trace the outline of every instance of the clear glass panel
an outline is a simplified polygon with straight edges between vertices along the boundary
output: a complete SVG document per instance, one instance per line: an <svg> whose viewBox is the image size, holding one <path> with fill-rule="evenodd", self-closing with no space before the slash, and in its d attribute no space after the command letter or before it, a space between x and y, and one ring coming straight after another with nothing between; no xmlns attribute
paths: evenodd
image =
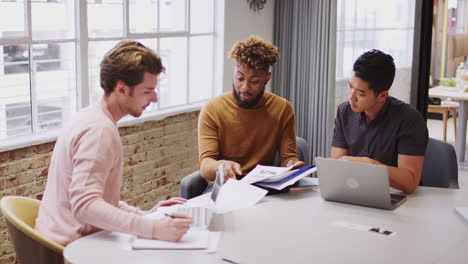
<svg viewBox="0 0 468 264"><path fill-rule="evenodd" d="M162 58L166 71L165 78L160 79L159 88L159 101L160 107L165 107L185 104L187 101L187 38L183 37L178 37L176 38L162 38L160 41L160 52L159 54Z"/></svg>
<svg viewBox="0 0 468 264"><path fill-rule="evenodd" d="M337 89L335 94L336 98L336 105L347 98L346 92L342 89L340 84L352 75L352 67L355 60L363 53L371 49L378 49L391 55L394 59L397 70L394 82L390 91L392 96L409 103L409 97L412 61L415 6L415 0L409 0L379 1L367 0L356 0L352 1L338 0L336 60L336 69Z"/></svg>
<svg viewBox="0 0 468 264"><path fill-rule="evenodd" d="M68 120L72 113L76 112L76 72L75 47L74 43L54 43L52 44L36 44L32 46L33 54L33 81L35 89L36 109L34 132L39 132L62 127L63 122Z"/></svg>
<svg viewBox="0 0 468 264"><path fill-rule="evenodd" d="M186 0L160 0L160 31L166 32L171 31L186 31Z"/></svg>
<svg viewBox="0 0 468 264"><path fill-rule="evenodd" d="M190 31L193 33L202 33L213 32L214 28L214 0L190 0Z"/></svg>
<svg viewBox="0 0 468 264"><path fill-rule="evenodd" d="M25 30L25 8L23 0L14 1L8 0L0 0L0 38L23 37L26 35Z"/></svg>
<svg viewBox="0 0 468 264"><path fill-rule="evenodd" d="M36 1L32 1L31 7L32 17L32 33L33 39L63 39L74 38L75 34L75 17L74 15L75 5L74 1L68 0L44 1Z"/></svg>
<svg viewBox="0 0 468 264"><path fill-rule="evenodd" d="M0 46L0 52L3 54L0 57L0 91L2 91L0 94L0 140L4 139L8 136L18 136L31 134L31 111L29 83L30 77L28 70L29 68L29 51L27 45L13 45L9 46Z"/></svg>
<svg viewBox="0 0 468 264"><path fill-rule="evenodd" d="M158 7L157 0L131 0L129 4L129 24L131 33L153 33L158 31L158 26L157 9Z"/></svg>
<svg viewBox="0 0 468 264"><path fill-rule="evenodd" d="M88 49L89 51L88 61L89 65L89 76L90 98L90 102L93 103L98 101L101 97L103 93L103 90L100 85L100 63L103 58L105 53L108 51L118 43L118 41L93 41L89 43Z"/></svg>
<svg viewBox="0 0 468 264"><path fill-rule="evenodd" d="M123 0L117 1L88 1L88 33L90 38L97 37L119 37L123 36Z"/></svg>
<svg viewBox="0 0 468 264"><path fill-rule="evenodd" d="M139 39L136 41L138 41L147 47L153 49L157 54L157 40L155 39ZM145 112L149 112L154 111L158 109L158 103L152 103L143 111ZM164 78L165 74L166 73L163 73L158 77L163 78ZM158 101L159 99L159 94L158 96ZM159 89L158 86L157 89ZM159 81L158 84L159 86Z"/></svg>
<svg viewBox="0 0 468 264"><path fill-rule="evenodd" d="M352 65L359 55L370 49L379 49L393 56L394 57L397 68L407 67L411 67L412 61L412 53L415 1L402 0L388 1L358 0L352 1L338 0L338 6L337 33L337 66L336 73L338 79L349 77L352 69Z"/></svg>
<svg viewBox="0 0 468 264"><path fill-rule="evenodd" d="M213 36L199 36L197 37L191 37L190 42L190 67L189 65L190 73L189 79L190 89L190 102L194 102L211 98L213 87Z"/></svg>

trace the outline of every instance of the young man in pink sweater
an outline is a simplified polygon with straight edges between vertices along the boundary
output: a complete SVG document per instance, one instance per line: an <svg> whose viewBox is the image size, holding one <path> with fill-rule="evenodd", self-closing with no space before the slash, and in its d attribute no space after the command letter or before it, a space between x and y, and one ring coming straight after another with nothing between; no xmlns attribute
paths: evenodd
<svg viewBox="0 0 468 264"><path fill-rule="evenodd" d="M63 245L67 245L74 240L100 230L106 230L133 234L141 237L172 241L178 241L186 232L193 220L189 217L179 215L175 218L166 217L157 221L142 216L155 210L160 206L186 202L181 198L175 198L157 203L155 207L147 213L120 200L120 194L122 178L122 149L120 137L116 122L127 114L138 117L150 103L157 102L156 87L159 75L164 69L159 56L150 49L135 41L126 40L119 43L107 53L101 63L100 80L104 93L100 102L83 109L77 115L73 122L68 125L57 140L52 157L45 191L36 222L36 230L47 237Z"/></svg>

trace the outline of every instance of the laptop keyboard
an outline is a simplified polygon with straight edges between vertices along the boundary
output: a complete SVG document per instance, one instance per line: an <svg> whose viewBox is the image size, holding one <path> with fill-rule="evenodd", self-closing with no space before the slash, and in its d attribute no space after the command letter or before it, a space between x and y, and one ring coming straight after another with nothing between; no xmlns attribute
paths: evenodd
<svg viewBox="0 0 468 264"><path fill-rule="evenodd" d="M193 218L193 222L191 226L192 227L198 228L202 227L206 227L209 225L210 215L208 208L202 207L198 207L182 206L177 209L177 213L178 213L190 216Z"/></svg>

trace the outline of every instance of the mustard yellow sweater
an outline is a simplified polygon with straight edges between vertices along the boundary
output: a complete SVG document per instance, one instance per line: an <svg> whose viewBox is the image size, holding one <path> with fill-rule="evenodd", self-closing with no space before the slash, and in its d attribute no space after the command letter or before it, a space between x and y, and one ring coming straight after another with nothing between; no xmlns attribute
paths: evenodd
<svg viewBox="0 0 468 264"><path fill-rule="evenodd" d="M298 160L296 150L295 119L294 112L291 105L287 100L267 91L254 108L246 109L239 107L230 91L212 100L203 107L200 114L198 124L198 137L200 169L203 177L208 180L214 180L218 165L225 160L230 160L240 164L244 175L258 164L267 165L273 165L276 151L280 153L281 166L285 166L289 160Z"/></svg>

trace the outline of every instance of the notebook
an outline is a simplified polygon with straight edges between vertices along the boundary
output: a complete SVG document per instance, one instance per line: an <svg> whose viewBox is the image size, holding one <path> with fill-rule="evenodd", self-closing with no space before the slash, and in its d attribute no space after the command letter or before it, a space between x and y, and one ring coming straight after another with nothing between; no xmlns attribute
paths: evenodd
<svg viewBox="0 0 468 264"><path fill-rule="evenodd" d="M318 157L315 159L316 163L321 196L326 200L345 203L390 210L394 209L406 200L406 196L402 194L390 193L390 189L388 175L388 170L386 166L354 162L344 161L326 158Z"/></svg>
<svg viewBox="0 0 468 264"><path fill-rule="evenodd" d="M177 250L181 249L190 250L196 250L207 249L209 246L210 232L207 230L198 230L190 229L182 238L180 241L174 242L159 240L138 238L134 239L132 246L133 249L138 249L142 250L147 249L152 249Z"/></svg>

